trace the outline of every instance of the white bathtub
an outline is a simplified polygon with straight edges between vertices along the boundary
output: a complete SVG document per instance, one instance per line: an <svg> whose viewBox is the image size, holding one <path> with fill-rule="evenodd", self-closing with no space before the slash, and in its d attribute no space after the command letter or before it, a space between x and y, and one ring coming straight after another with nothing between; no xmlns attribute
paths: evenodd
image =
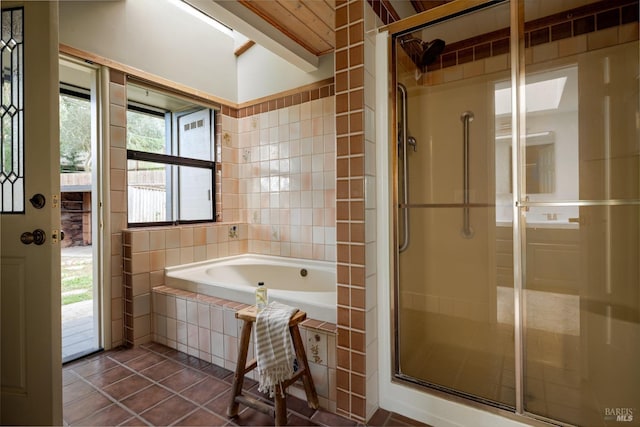
<svg viewBox="0 0 640 427"><path fill-rule="evenodd" d="M261 255L246 254L165 268L165 285L171 287L248 304L255 304L255 289L258 282L264 282L268 290L269 301L276 301L299 308L307 313L307 317L336 324L336 271L334 263L329 262ZM302 269L306 270L306 276L303 276Z"/></svg>

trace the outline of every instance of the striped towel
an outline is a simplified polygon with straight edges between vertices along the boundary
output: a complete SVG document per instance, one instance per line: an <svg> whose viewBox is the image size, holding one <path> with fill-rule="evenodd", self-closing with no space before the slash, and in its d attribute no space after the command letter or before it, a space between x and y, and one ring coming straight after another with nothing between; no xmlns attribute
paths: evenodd
<svg viewBox="0 0 640 427"><path fill-rule="evenodd" d="M268 393L270 398L274 396L275 386L281 382L291 378L294 373L294 354L288 325L291 318L299 309L275 302L269 303L256 317L255 350L259 383L259 391Z"/></svg>

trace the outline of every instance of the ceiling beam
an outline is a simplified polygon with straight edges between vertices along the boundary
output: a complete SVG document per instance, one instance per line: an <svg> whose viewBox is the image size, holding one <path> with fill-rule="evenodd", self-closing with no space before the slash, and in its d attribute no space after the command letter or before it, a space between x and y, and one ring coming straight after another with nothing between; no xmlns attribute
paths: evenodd
<svg viewBox="0 0 640 427"><path fill-rule="evenodd" d="M252 40L249 40L243 44L238 48L234 51L235 56L237 57L241 55L253 46L256 43Z"/></svg>

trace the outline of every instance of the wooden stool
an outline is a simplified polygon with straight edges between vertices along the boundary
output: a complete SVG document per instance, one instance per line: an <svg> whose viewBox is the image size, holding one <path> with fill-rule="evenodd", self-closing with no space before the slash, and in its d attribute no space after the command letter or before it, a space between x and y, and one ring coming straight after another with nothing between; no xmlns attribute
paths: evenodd
<svg viewBox="0 0 640 427"><path fill-rule="evenodd" d="M245 375L257 367L257 362L255 358L247 364L247 355L249 347L252 327L257 315L257 309L254 305L235 312L235 317L243 321L237 364L232 388L233 392L227 411L229 417L237 416L239 404L246 405L275 418L275 426L287 425L286 401L284 393L288 387L302 377L309 408L317 409L319 405L318 399L309 368L303 343L298 327L299 323L306 319L306 313L299 310L290 319L289 328L298 362L299 368L292 378L276 386L273 406L259 400L243 395L242 390Z"/></svg>

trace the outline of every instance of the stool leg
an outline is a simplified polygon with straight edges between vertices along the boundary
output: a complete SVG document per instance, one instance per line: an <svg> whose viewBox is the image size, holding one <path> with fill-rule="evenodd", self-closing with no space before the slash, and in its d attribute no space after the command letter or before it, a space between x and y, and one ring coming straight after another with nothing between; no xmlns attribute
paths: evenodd
<svg viewBox="0 0 640 427"><path fill-rule="evenodd" d="M278 384L275 389L274 404L275 408L275 426L283 426L287 425L287 417L286 396L282 388L282 384Z"/></svg>
<svg viewBox="0 0 640 427"><path fill-rule="evenodd" d="M253 322L244 320L242 329L237 362L232 388L232 393L228 408L227 409L227 416L234 417L238 414L239 403L234 399L238 396L242 394L242 390L245 373L247 355L250 342L251 332Z"/></svg>
<svg viewBox="0 0 640 427"><path fill-rule="evenodd" d="M298 325L293 325L290 330L296 352L298 362L305 371L302 377L308 404L310 408L315 409L319 408L319 402L309 367L303 342L299 330Z"/></svg>

